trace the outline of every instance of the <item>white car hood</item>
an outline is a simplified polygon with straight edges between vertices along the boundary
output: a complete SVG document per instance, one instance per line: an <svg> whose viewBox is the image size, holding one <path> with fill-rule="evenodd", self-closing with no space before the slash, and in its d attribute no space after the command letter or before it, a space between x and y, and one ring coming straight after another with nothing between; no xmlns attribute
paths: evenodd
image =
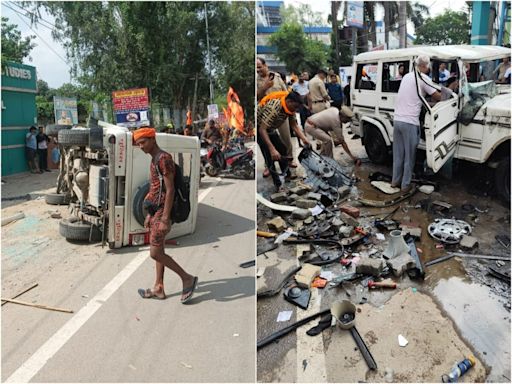
<svg viewBox="0 0 512 384"><path fill-rule="evenodd" d="M481 111L486 115L490 117L509 117L510 119L511 113L510 104L511 100L510 93L505 94L501 94L496 96L490 100L482 106Z"/></svg>

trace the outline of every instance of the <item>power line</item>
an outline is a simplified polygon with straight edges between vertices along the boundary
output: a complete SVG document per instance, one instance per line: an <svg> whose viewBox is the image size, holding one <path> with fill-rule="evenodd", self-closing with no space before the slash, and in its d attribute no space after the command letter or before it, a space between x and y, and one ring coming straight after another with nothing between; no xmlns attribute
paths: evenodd
<svg viewBox="0 0 512 384"><path fill-rule="evenodd" d="M57 29L57 28L55 25L48 21L44 19L35 13L28 10L16 3L11 1L12 2L7 2L11 5L13 5L24 11L29 14L36 16L36 23L38 23L43 26L50 29L54 28ZM49 25L50 27L40 22L42 21Z"/></svg>
<svg viewBox="0 0 512 384"><path fill-rule="evenodd" d="M6 4L4 4L5 7L11 10L17 14L19 16L23 16L27 18L31 18L30 17L13 8ZM48 26L37 21L35 21L35 23L40 25L48 29L53 30L50 26L49 28Z"/></svg>
<svg viewBox="0 0 512 384"><path fill-rule="evenodd" d="M24 24L28 26L45 45L59 58L70 68L71 68L70 64L55 51L53 47L44 40L28 23L18 14L17 15Z"/></svg>

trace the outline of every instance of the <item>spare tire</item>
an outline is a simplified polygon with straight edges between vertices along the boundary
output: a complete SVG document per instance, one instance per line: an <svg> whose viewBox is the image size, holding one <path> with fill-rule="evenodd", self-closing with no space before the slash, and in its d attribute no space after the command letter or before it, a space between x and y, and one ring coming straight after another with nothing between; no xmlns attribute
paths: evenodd
<svg viewBox="0 0 512 384"><path fill-rule="evenodd" d="M90 128L77 128L79 129L61 130L58 133L58 141L60 145L67 146L85 146L89 145L89 138Z"/></svg>
<svg viewBox="0 0 512 384"><path fill-rule="evenodd" d="M137 222L142 226L144 226L145 219L147 215L147 211L144 207L143 203L145 198L149 191L150 184L148 180L145 183L138 187L133 199L133 206L132 208L133 214Z"/></svg>
<svg viewBox="0 0 512 384"><path fill-rule="evenodd" d="M52 124L48 124L46 127L45 133L49 136L57 136L59 131L62 130L68 130L72 128L72 125L66 125Z"/></svg>
<svg viewBox="0 0 512 384"><path fill-rule="evenodd" d="M89 241L90 235L91 233L91 241L101 241L101 231L95 226L89 223L80 221L72 222L68 219L62 219L59 223L59 233L68 240ZM91 232L91 226L92 228L92 235Z"/></svg>
<svg viewBox="0 0 512 384"><path fill-rule="evenodd" d="M45 201L47 204L54 205L65 205L69 204L69 200L66 194L56 193L49 193L45 195Z"/></svg>

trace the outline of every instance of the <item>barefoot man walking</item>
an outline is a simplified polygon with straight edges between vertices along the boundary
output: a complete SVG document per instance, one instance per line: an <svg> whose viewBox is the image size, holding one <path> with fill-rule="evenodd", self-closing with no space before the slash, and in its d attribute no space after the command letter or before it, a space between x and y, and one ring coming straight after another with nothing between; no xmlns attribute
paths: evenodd
<svg viewBox="0 0 512 384"><path fill-rule="evenodd" d="M150 154L152 158L150 169L150 189L144 200L144 205L148 212L145 222L145 227L150 229L150 255L156 262L156 280L153 288L139 289L139 294L144 298L165 299L164 282L164 271L166 266L181 277L183 288L180 302L185 303L191 299L197 284L197 278L189 274L175 261L165 253L164 243L165 237L170 230L172 208L174 196L174 184L175 166L171 155L160 149L156 142L156 132L154 128L140 128L133 132L134 143L145 153Z"/></svg>

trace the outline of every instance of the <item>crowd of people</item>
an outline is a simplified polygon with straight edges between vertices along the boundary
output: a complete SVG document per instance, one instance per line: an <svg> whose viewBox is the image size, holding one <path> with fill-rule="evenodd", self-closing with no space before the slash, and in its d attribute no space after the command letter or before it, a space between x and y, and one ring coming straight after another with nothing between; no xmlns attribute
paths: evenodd
<svg viewBox="0 0 512 384"><path fill-rule="evenodd" d="M257 58L256 62L257 74L257 98L258 102L257 115L258 132L257 141L265 162L263 177L271 177L276 191L282 191L284 182L297 177L292 170L297 167L292 142L292 132L297 138L300 146L311 146L307 134L317 140L317 146L321 155L333 157L333 146L341 145L357 166L361 161L352 154L344 139L343 132L343 124L348 123L353 116L352 112L345 104L344 90L341 84L339 76L332 70L328 72L320 67L311 80L308 71L301 72L299 76L292 75L289 82L286 81L286 76L269 70L264 58ZM300 126L297 120L297 113L300 117ZM275 164L279 163L279 172Z"/></svg>

